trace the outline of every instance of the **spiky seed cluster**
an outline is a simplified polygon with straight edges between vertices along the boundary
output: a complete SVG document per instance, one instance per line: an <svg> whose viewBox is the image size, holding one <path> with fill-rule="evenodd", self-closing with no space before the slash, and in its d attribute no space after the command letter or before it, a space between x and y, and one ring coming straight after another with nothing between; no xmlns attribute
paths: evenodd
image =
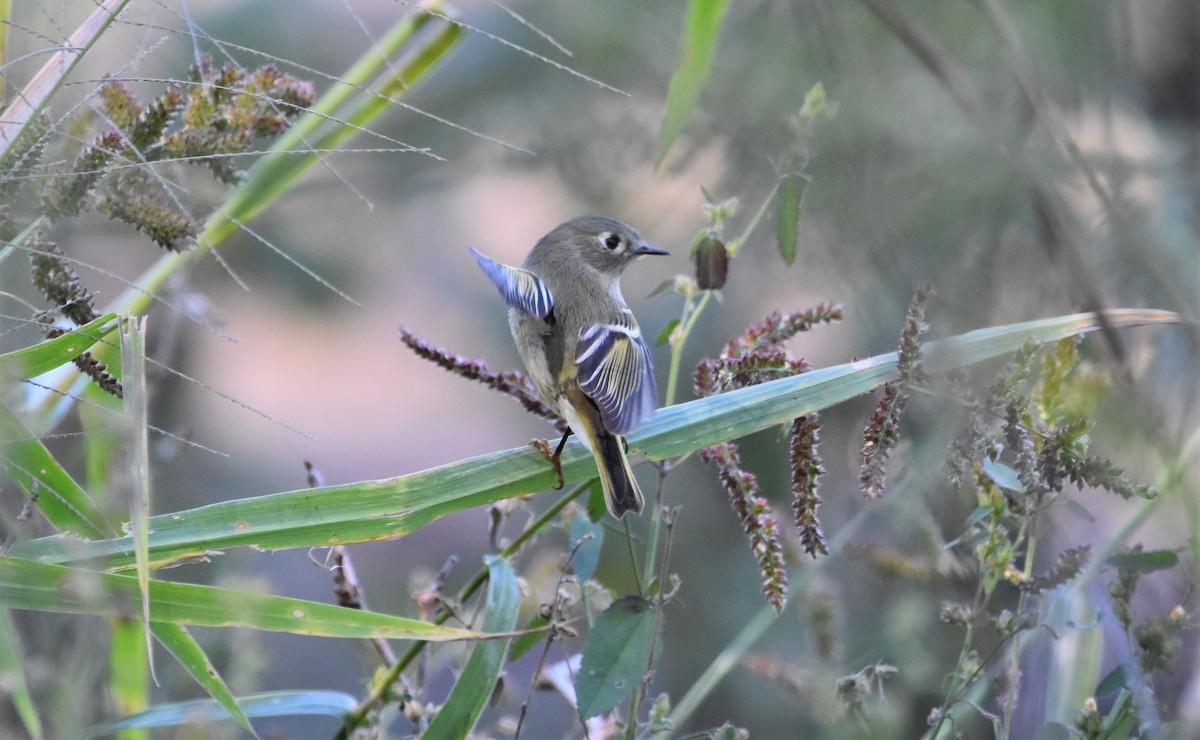
<svg viewBox="0 0 1200 740"><path fill-rule="evenodd" d="M111 81L102 86L98 95L103 119L112 128L99 134L66 168L50 168L51 178L32 177L50 138L44 126L30 125L0 161L0 239L11 240L39 218L52 223L91 208L132 225L161 247L178 252L196 236L196 226L149 168L150 163L198 154L207 155L215 173L225 182L235 182L239 175L229 164L231 156L247 152L254 138L279 134L290 119L312 103L313 89L269 65L249 74L231 64L218 71L206 60L193 75L194 87L186 94L174 85L145 107L122 81ZM91 298L54 244L34 244L30 249L33 280L48 300L76 324L83 324L97 317ZM85 353L74 362L109 392L120 396L121 386L100 361ZM197 126L195 114L180 124L181 111L204 109L203 126Z"/></svg>
<svg viewBox="0 0 1200 740"><path fill-rule="evenodd" d="M39 241L31 246L31 275L34 285L40 290L47 300L54 304L62 314L80 326L97 318L91 295L84 289L77 275L64 258L56 244L46 241Z"/></svg>
<svg viewBox="0 0 1200 740"><path fill-rule="evenodd" d="M448 350L437 347L425 341L406 328L401 327L401 341L418 356L462 377L481 383L516 400L529 412L549 421L562 434L567 428L565 421L553 410L540 400L532 384L524 374L517 371L493 373L484 361L467 359Z"/></svg>
<svg viewBox="0 0 1200 740"><path fill-rule="evenodd" d="M717 359L706 358L698 364L693 377L695 394L704 397L807 372L811 367L804 359L793 359L781 345L799 332L842 319L842 306L822 304L807 310L784 314L777 312L752 325L728 343ZM768 602L781 610L786 598L787 583L778 523L766 499L758 496L757 478L741 468L736 444L722 443L702 451L702 458L718 465L718 475L750 539L751 547L758 561ZM820 425L816 413L795 419L789 426L793 505L799 538L806 552L814 556L828 553L817 515L821 499L817 493L819 478L825 471L817 451Z"/></svg>
<svg viewBox="0 0 1200 740"><path fill-rule="evenodd" d="M823 463L817 453L820 427L814 415L805 415L792 421L789 430L794 517L802 548L813 557L828 554L828 548L817 515L817 508L823 503L817 491L819 479L826 472Z"/></svg>
<svg viewBox="0 0 1200 740"><path fill-rule="evenodd" d="M83 352L72 360L78 370L92 379L101 390L117 398L123 398L123 387L121 383L109 370L105 364L97 359L89 352ZM67 331L59 327L51 327L44 332L48 340L64 335Z"/></svg>
<svg viewBox="0 0 1200 740"><path fill-rule="evenodd" d="M843 306L839 304L822 303L809 309L785 314L774 312L762 321L751 325L740 335L729 342L722 352L722 357L738 357L750 355L761 349L777 347L801 332L809 331L818 325L839 322L843 317Z"/></svg>
<svg viewBox="0 0 1200 740"><path fill-rule="evenodd" d="M930 286L921 286L910 303L900 338L898 357L898 381L886 383L871 419L864 431L861 451L863 460L860 472L860 491L864 496L874 498L881 496L886 484L886 469L889 456L899 438L899 419L909 399L907 389L909 385L924 379L924 374L919 364L920 349L919 338L929 328L924 322L925 307L934 292Z"/></svg>
<svg viewBox="0 0 1200 740"><path fill-rule="evenodd" d="M777 612L781 611L786 601L788 581L778 523L767 501L757 496L758 486L756 476L742 469L736 443L722 443L700 450L700 457L706 461L717 463L719 478L746 533L749 537L752 551L758 563L763 579L762 589L767 601Z"/></svg>
<svg viewBox="0 0 1200 740"><path fill-rule="evenodd" d="M179 86L172 86L145 107L122 81L111 81L102 86L99 98L105 119L114 126L86 148L67 171L52 180L42 193L42 211L53 219L73 217L90 206L133 226L166 250L179 251L195 236L196 227L169 196L161 181L149 175L143 166L156 161L179 159L207 166L215 177L226 184L236 184L242 176L232 163L234 156L248 152L256 137L276 136L286 128L288 121L313 102L312 85L297 80L268 64L250 74L231 63L217 70L207 58L192 70L192 86L186 94Z"/></svg>
<svg viewBox="0 0 1200 740"><path fill-rule="evenodd" d="M1059 554L1055 564L1049 572L1044 575L1036 576L1018 585L1022 590L1036 592L1051 590L1073 579L1083 568L1091 558L1091 546L1086 544L1077 547L1068 549Z"/></svg>

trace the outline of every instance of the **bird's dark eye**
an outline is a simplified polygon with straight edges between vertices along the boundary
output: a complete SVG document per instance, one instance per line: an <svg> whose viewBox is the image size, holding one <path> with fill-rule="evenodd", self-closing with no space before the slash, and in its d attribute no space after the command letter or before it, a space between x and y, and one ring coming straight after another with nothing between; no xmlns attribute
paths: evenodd
<svg viewBox="0 0 1200 740"><path fill-rule="evenodd" d="M603 243L606 248L610 250L616 250L621 244L621 238L616 234L611 233L604 236Z"/></svg>

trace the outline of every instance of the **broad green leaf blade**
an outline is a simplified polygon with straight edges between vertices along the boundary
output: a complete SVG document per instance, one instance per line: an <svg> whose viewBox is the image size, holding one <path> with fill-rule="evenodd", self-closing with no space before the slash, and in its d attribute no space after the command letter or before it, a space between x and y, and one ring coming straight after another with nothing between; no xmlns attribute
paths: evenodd
<svg viewBox="0 0 1200 740"><path fill-rule="evenodd" d="M471 655L445 703L431 722L424 736L428 738L465 738L471 733L499 678L511 639L481 641L472 648ZM516 578L507 560L497 556L487 556L489 577L483 626L485 632L510 632L514 628L520 603L520 593Z"/></svg>
<svg viewBox="0 0 1200 740"><path fill-rule="evenodd" d="M348 694L329 691L282 691L270 692L244 697L239 701L247 717L262 718L297 716L325 716L339 720L355 708L356 700ZM222 706L211 700L199 700L161 705L135 715L91 728L88 737L99 737L112 734L123 729L180 726L200 722L215 721L232 718ZM330 724L328 735L336 732L337 724Z"/></svg>
<svg viewBox="0 0 1200 740"><path fill-rule="evenodd" d="M29 496L36 499L36 507L56 529L89 539L101 538L115 534L86 493L58 463L31 431L24 426L5 404L0 403L0 458L10 478Z"/></svg>
<svg viewBox="0 0 1200 740"><path fill-rule="evenodd" d="M798 174L790 174L782 177L778 188L776 214L777 218L777 242L780 253L785 263L789 266L793 265L796 255L801 204L808 181Z"/></svg>
<svg viewBox="0 0 1200 740"><path fill-rule="evenodd" d="M11 700L25 732L35 740L39 740L43 736L41 723L29 693L25 677L25 663L20 644L19 634L8 609L0 607L0 671L5 677L4 692Z"/></svg>
<svg viewBox="0 0 1200 740"><path fill-rule="evenodd" d="M574 551L574 556L571 561L571 568L581 582L585 582L591 579L597 566L604 539L604 526L598 522L594 522L585 514L578 514L571 520L569 536L569 548Z"/></svg>
<svg viewBox="0 0 1200 740"><path fill-rule="evenodd" d="M1097 686L1095 692L1095 696L1103 696L1117 689L1126 687L1128 683L1125 666L1123 664L1119 664L1102 679Z"/></svg>
<svg viewBox="0 0 1200 740"><path fill-rule="evenodd" d="M110 631L108 687L111 695L111 707L119 716L143 711L149 705L150 678L150 661L148 647L149 636L142 620L130 616L121 616L109 620Z"/></svg>
<svg viewBox="0 0 1200 740"><path fill-rule="evenodd" d="M576 690L579 716L585 719L607 712L637 689L650 664L652 649L656 656L661 650L663 641L655 639L657 613L644 598L633 596L626 596L616 601L598 617L592 626L584 648L580 670L576 680Z"/></svg>
<svg viewBox="0 0 1200 740"><path fill-rule="evenodd" d="M1135 571L1142 573L1147 573L1174 568L1180 563L1176 552L1168 550L1154 550L1156 551L1128 552L1117 553L1108 559L1108 564L1119 569Z"/></svg>
<svg viewBox="0 0 1200 740"><path fill-rule="evenodd" d="M218 710L224 712L223 717L234 718L249 734L256 735L247 717L246 709L239 704L218 672L200 646L186 629L178 625L161 622L150 623L153 634L197 683L212 697Z"/></svg>
<svg viewBox="0 0 1200 740"><path fill-rule="evenodd" d="M116 314L109 313L55 338L22 349L0 354L0 377L10 377L30 379L68 363L113 332L119 325Z"/></svg>
<svg viewBox="0 0 1200 740"><path fill-rule="evenodd" d="M683 47L679 64L669 85L659 150L656 159L656 166L660 166L680 133L697 102L710 70L717 42L718 33L728 5L728 0L689 0L684 32Z"/></svg>
<svg viewBox="0 0 1200 740"><path fill-rule="evenodd" d="M422 621L298 599L208 586L152 581L148 584L152 611L156 622L216 627L239 626L262 630L332 637L408 639L439 641L482 638L483 634L468 630L438 626ZM0 606L63 613L89 614L114 617L129 613L138 596L137 578L35 563L8 557L0 557Z"/></svg>
<svg viewBox="0 0 1200 740"><path fill-rule="evenodd" d="M447 514L551 488L557 482L551 467L539 452L526 446L461 460L444 466L391 479L300 490L220 503L151 518L150 558L159 565L232 547L253 545L265 549L323 546L402 537ZM789 422L798 416L825 409L864 394L897 377L895 352L660 409L627 439L633 459L663 460ZM923 353L924 367L933 374L1014 352L1029 341L1048 342L1098 329L1096 314L1085 313L984 329L927 344ZM57 536L13 544L10 554L49 563L101 558L110 569L131 567L131 538L84 543ZM579 442L570 441L560 456L566 482L579 482L596 476L594 458ZM1109 323L1116 327L1177 323L1177 314L1156 310L1124 309L1106 312Z"/></svg>

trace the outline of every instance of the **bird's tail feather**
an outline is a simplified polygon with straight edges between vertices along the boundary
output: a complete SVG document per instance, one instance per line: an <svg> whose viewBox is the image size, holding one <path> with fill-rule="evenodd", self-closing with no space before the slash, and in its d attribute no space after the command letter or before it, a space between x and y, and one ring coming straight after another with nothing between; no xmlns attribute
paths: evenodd
<svg viewBox="0 0 1200 740"><path fill-rule="evenodd" d="M625 452L622 438L601 430L592 451L596 461L608 510L614 517L619 519L627 512L640 513L644 505L644 500Z"/></svg>

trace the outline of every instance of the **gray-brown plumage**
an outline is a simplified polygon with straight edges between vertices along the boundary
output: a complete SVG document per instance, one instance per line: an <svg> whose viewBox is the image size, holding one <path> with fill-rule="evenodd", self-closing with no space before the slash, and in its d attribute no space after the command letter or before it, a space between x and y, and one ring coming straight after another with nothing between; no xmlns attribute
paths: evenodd
<svg viewBox="0 0 1200 740"><path fill-rule="evenodd" d="M564 416L572 430L594 454L610 512L618 518L628 511L640 512L644 501L626 458L622 436L631 432L656 409L657 397L650 351L620 291L619 276L638 255L667 253L645 243L635 229L621 222L601 216L583 216L560 225L539 240L520 269L497 263L471 249L472 253L509 305L509 323L519 352L541 397Z"/></svg>

